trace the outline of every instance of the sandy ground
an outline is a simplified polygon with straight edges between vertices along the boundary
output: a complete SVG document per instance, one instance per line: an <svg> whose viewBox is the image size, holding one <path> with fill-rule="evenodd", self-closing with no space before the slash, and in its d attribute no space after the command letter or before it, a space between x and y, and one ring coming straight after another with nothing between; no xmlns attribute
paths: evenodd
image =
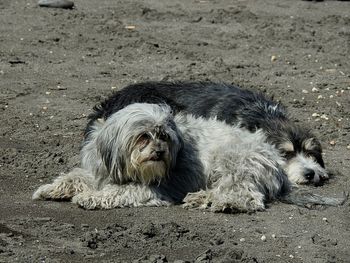
<svg viewBox="0 0 350 263"><path fill-rule="evenodd" d="M134 82L148 80L206 80L223 81L265 91L288 106L294 119L315 130L323 144L326 164L333 177L322 187L310 187L312 191L331 196L341 196L342 191L350 189L350 6L349 2L334 1L314 2L279 0L202 1L158 0L141 1L131 0L75 0L76 10L39 8L35 0L0 0L0 262L167 262L291 262L350 262L350 209L349 202L342 207L312 210L279 203L271 204L267 211L253 214L217 214L183 210L181 207L120 209L105 211L85 211L67 202L32 202L31 195L39 185L49 182L61 172L66 172L79 163L78 153L86 118L94 104L115 90Z"/></svg>

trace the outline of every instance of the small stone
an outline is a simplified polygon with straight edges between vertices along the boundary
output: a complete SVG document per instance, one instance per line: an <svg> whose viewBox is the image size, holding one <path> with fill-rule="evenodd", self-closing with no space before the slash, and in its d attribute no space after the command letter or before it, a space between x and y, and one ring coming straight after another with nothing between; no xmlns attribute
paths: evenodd
<svg viewBox="0 0 350 263"><path fill-rule="evenodd" d="M335 140L331 140L329 143L330 145L335 146L336 145L336 141Z"/></svg>
<svg viewBox="0 0 350 263"><path fill-rule="evenodd" d="M47 95L50 95L52 93L48 91L44 93Z"/></svg>
<svg viewBox="0 0 350 263"><path fill-rule="evenodd" d="M312 90L312 92L319 92L319 89L315 87L313 87Z"/></svg>
<svg viewBox="0 0 350 263"><path fill-rule="evenodd" d="M64 87L63 87L59 85L57 85L57 90L66 90L68 88Z"/></svg>
<svg viewBox="0 0 350 263"><path fill-rule="evenodd" d="M306 90L304 89L303 88L302 93L306 94L310 93Z"/></svg>
<svg viewBox="0 0 350 263"><path fill-rule="evenodd" d="M238 241L243 242L245 241L245 238L239 238L241 239Z"/></svg>
<svg viewBox="0 0 350 263"><path fill-rule="evenodd" d="M350 143L349 146L348 144L346 148L349 150L350 150Z"/></svg>
<svg viewBox="0 0 350 263"><path fill-rule="evenodd" d="M277 58L274 54L272 57L271 55L271 62L273 62L277 60Z"/></svg>
<svg viewBox="0 0 350 263"><path fill-rule="evenodd" d="M72 1L66 0L39 0L38 3L39 6L42 7L59 8L68 9L72 9L74 7L74 3Z"/></svg>
<svg viewBox="0 0 350 263"><path fill-rule="evenodd" d="M208 262L212 259L212 251L209 249L207 250L203 253L198 256L197 256L195 261L198 262L202 262L200 261L205 262L203 261Z"/></svg>
<svg viewBox="0 0 350 263"><path fill-rule="evenodd" d="M320 117L320 114L316 113L314 113L313 112L312 117Z"/></svg>
<svg viewBox="0 0 350 263"><path fill-rule="evenodd" d="M124 27L126 28L124 29L127 29L132 30L136 28L134 25L128 25Z"/></svg>
<svg viewBox="0 0 350 263"><path fill-rule="evenodd" d="M270 236L274 239L277 237L275 236L277 235L273 234Z"/></svg>
<svg viewBox="0 0 350 263"><path fill-rule="evenodd" d="M264 243L266 241L266 237L267 236L263 235L262 234L261 239Z"/></svg>
<svg viewBox="0 0 350 263"><path fill-rule="evenodd" d="M321 219L325 222L328 222L328 219L325 217Z"/></svg>
<svg viewBox="0 0 350 263"><path fill-rule="evenodd" d="M323 114L319 117L322 119L329 120L329 119L326 114Z"/></svg>
<svg viewBox="0 0 350 263"><path fill-rule="evenodd" d="M111 90L114 90L118 88L114 86L113 86L112 85Z"/></svg>
<svg viewBox="0 0 350 263"><path fill-rule="evenodd" d="M323 99L324 98L323 95L320 95L316 98L319 99Z"/></svg>
<svg viewBox="0 0 350 263"><path fill-rule="evenodd" d="M46 111L48 108L49 107L44 106L43 105L42 110Z"/></svg>
<svg viewBox="0 0 350 263"><path fill-rule="evenodd" d="M292 260L294 257L292 254L288 256L291 258Z"/></svg>
<svg viewBox="0 0 350 263"><path fill-rule="evenodd" d="M333 98L335 96L331 95L330 94L329 98Z"/></svg>

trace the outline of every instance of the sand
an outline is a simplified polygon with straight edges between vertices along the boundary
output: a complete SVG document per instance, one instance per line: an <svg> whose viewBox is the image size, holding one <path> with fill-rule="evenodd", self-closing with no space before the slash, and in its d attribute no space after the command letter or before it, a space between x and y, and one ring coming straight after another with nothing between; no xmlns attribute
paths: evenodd
<svg viewBox="0 0 350 263"><path fill-rule="evenodd" d="M133 262L248 262L350 262L350 210L349 201L341 207L311 210L281 203L271 203L266 211L252 214L221 214L199 211L187 211L178 206L166 208L129 208L104 211L86 211L68 202L31 201L31 195L36 188L79 164L79 148L87 116L94 105L113 91L135 82L150 80L203 80L222 81L265 92L287 106L294 120L314 131L322 142L326 166L333 176L323 187L309 187L313 192L331 196L341 196L342 192L350 189L350 2L334 1L315 2L280 0L255 1L251 0L230 1L168 0L156 1L76 0L74 10L54 9L39 7L37 1L1 0L0 6L0 262Z"/></svg>

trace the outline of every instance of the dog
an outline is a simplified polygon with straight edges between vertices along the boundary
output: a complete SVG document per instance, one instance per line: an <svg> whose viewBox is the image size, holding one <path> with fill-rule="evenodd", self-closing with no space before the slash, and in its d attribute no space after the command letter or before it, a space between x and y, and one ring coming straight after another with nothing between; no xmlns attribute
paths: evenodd
<svg viewBox="0 0 350 263"><path fill-rule="evenodd" d="M51 184L41 186L33 195L33 199L48 199L61 200L68 199L86 209L109 209L119 207L164 206L181 203L187 208L208 209L215 212L252 212L264 210L266 202L277 200L298 205L317 204L338 206L346 199L327 198L309 193L305 194L292 190L292 185L282 168L285 161L277 149L266 141L265 133L260 130L252 132L238 126L231 126L214 118L205 119L187 114L179 113L174 116L168 105L135 103L115 112L105 119L98 119L92 123L81 150L81 167L59 177Z"/></svg>
<svg viewBox="0 0 350 263"><path fill-rule="evenodd" d="M209 118L215 117L232 125L239 125L253 132L259 129L263 130L266 135L267 142L275 146L286 160L285 169L290 181L296 184L310 184L319 185L329 178L324 166L321 144L311 131L291 121L285 107L260 93L240 88L229 84L208 82L146 82L128 86L116 92L95 108L94 112L90 116L90 123L87 127L85 133L88 134L91 128L91 123L100 118L107 118L115 112L132 103L163 103L169 105L175 113L182 111L198 116Z"/></svg>

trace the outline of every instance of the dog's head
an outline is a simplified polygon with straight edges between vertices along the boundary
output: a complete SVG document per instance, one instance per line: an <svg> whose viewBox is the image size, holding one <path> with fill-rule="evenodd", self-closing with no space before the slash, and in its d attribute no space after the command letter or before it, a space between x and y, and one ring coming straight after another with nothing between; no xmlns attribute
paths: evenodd
<svg viewBox="0 0 350 263"><path fill-rule="evenodd" d="M168 175L170 170L175 166L178 152L182 146L182 138L173 120L173 116L169 107L164 105L149 104L143 103L136 103L128 106L110 116L105 122L97 138L97 148L103 162L110 176L117 182L122 183L131 181L146 184L150 184L158 182Z"/></svg>
<svg viewBox="0 0 350 263"><path fill-rule="evenodd" d="M291 182L298 184L312 184L317 185L321 184L324 180L328 179L328 175L325 169L322 154L322 148L320 143L309 131L301 129L300 127L293 126L285 129L286 133L278 140L276 144L279 150L286 159L286 163L284 168Z"/></svg>

